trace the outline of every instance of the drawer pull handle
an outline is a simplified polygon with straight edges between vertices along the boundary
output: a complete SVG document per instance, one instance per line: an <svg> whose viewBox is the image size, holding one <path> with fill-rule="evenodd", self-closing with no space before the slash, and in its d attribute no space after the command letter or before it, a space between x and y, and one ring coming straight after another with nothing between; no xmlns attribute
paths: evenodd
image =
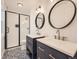
<svg viewBox="0 0 79 59"><path fill-rule="evenodd" d="M50 53L49 56L50 57L53 59L55 59Z"/></svg>
<svg viewBox="0 0 79 59"><path fill-rule="evenodd" d="M37 47L40 48L38 49L44 52L44 48L43 50L41 47Z"/></svg>

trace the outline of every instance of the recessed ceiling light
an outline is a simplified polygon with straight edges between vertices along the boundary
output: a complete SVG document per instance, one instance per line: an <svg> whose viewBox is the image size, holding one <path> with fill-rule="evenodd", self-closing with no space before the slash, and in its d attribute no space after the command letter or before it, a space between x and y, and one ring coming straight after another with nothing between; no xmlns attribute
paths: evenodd
<svg viewBox="0 0 79 59"><path fill-rule="evenodd" d="M16 4L20 7L23 7L23 4L22 3L18 3Z"/></svg>

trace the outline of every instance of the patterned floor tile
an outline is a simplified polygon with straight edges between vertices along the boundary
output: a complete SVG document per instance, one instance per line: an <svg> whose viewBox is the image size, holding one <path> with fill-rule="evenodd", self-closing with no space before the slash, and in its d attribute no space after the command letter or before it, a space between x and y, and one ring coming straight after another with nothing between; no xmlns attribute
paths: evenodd
<svg viewBox="0 0 79 59"><path fill-rule="evenodd" d="M6 50L2 59L30 59L28 55L26 54L26 50L21 50L21 47L16 47L18 48L14 48Z"/></svg>

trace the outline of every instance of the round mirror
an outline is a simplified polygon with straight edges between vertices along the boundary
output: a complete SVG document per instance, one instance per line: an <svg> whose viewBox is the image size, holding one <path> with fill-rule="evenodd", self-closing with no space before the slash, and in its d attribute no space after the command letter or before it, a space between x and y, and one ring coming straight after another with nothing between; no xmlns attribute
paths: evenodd
<svg viewBox="0 0 79 59"><path fill-rule="evenodd" d="M70 0L61 0L56 3L54 5L51 9L49 13L49 23L53 28L57 29L61 29L65 28L69 25L70 25L73 20L74 20L76 13L76 6L74 2Z"/></svg>
<svg viewBox="0 0 79 59"><path fill-rule="evenodd" d="M45 20L44 14L42 13L38 13L36 17L35 22L37 28L40 29L44 26Z"/></svg>

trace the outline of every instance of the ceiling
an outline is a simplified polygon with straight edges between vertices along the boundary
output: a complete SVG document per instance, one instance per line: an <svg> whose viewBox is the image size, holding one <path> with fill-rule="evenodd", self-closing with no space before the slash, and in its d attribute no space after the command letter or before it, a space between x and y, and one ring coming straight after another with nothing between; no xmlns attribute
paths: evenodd
<svg viewBox="0 0 79 59"><path fill-rule="evenodd" d="M11 11L24 14L30 15L30 11L35 9L38 8L39 4L40 5L45 9L47 9L50 4L50 0L4 0L6 7L7 10L10 11ZM23 7L19 7L18 8L17 3L21 2L23 3ZM54 2L59 0L53 0L53 2ZM74 0L72 1L77 1L75 0ZM52 3L51 2L51 4L52 4Z"/></svg>
<svg viewBox="0 0 79 59"><path fill-rule="evenodd" d="M39 6L37 5L42 5L43 6L47 5L47 4L49 0L5 0L5 5L6 3L7 10L12 11L19 13L26 14L30 14L30 11L33 9L35 9ZM23 7L19 7L18 8L17 3L21 2L23 3Z"/></svg>

